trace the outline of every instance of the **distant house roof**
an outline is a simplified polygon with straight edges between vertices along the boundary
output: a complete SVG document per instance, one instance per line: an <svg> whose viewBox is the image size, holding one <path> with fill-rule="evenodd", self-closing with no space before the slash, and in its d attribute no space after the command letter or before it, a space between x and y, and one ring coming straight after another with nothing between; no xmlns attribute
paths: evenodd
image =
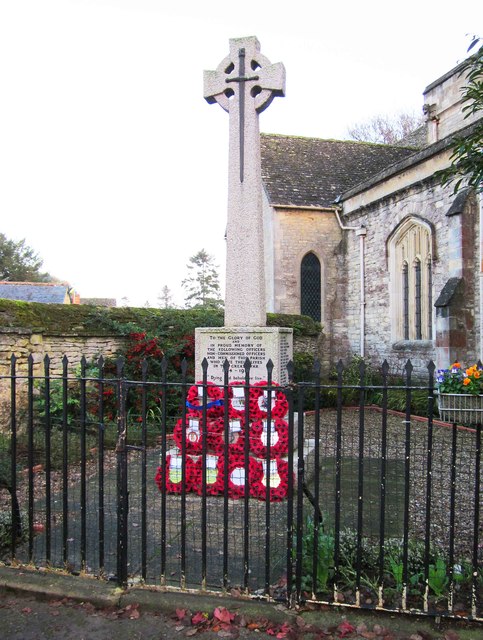
<svg viewBox="0 0 483 640"><path fill-rule="evenodd" d="M18 282L12 282L0 281L0 298L5 299L52 304L70 304L71 300L69 293L70 286L64 284L44 283Z"/></svg>
<svg viewBox="0 0 483 640"><path fill-rule="evenodd" d="M116 298L86 298L82 297L80 300L80 304L86 305L90 305L106 307L117 307L117 302Z"/></svg>
<svg viewBox="0 0 483 640"><path fill-rule="evenodd" d="M415 153L415 148L361 142L329 140L272 134L261 134L262 179L270 204L307 207L330 207L339 195L382 170Z"/></svg>

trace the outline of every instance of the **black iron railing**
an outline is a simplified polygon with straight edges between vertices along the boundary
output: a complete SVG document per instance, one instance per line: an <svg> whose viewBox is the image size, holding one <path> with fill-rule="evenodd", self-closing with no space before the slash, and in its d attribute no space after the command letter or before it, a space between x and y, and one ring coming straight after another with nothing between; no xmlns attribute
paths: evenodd
<svg viewBox="0 0 483 640"><path fill-rule="evenodd" d="M481 619L483 593L481 499L481 424L445 424L438 419L433 364L429 363L426 383L413 382L410 361L399 384L394 384L385 361L376 380L361 361L355 382L347 384L342 363L337 366L336 379L324 384L317 364L311 381L296 383L289 365L290 385L280 388L273 379L270 361L264 383L251 384L249 360L244 379L236 382L243 390L235 406L228 361L224 367L224 383L217 389L208 383L208 362L203 362L203 380L193 384L183 363L179 380L172 381L164 362L160 379L152 380L145 362L139 380L126 379L122 359L107 374L102 357L93 367L83 360L76 375L65 357L60 371L53 371L48 356L40 366L30 357L26 371L18 371L16 358L12 357L10 374L0 379L1 388L10 405L0 441L3 499L11 514L10 537L1 536L4 560L64 568L72 572L87 572L115 580L124 586L136 581L167 586L241 592L291 603L307 600L352 606ZM411 407L423 395L424 416L414 417ZM399 412L390 408L397 401Z"/></svg>

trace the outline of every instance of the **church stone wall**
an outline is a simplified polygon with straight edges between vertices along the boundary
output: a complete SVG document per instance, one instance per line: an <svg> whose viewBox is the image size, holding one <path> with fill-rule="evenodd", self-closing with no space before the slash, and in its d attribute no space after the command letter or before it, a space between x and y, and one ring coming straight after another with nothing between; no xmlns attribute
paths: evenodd
<svg viewBox="0 0 483 640"><path fill-rule="evenodd" d="M462 214L446 216L455 198L450 189L444 189L427 181L416 183L414 186L359 210L346 217L345 224L352 226L364 225L367 229L365 244L365 355L377 366L386 358L393 374L403 374L405 362L410 359L414 367L414 375L427 376L427 364L432 358L438 366L449 366L447 362L437 363L436 336L430 341L398 341L393 334L391 319L391 282L388 255L388 239L399 223L409 216L415 216L429 224L432 230L433 242L432 286L433 306L449 276L463 277L465 284L464 307L459 314L461 337L456 354L464 363L478 360L479 306L478 280L477 207L474 199L469 202ZM346 315L347 325L335 337L335 344L340 345L340 354L343 359L348 358L344 342L346 330L351 353L359 353L360 341L360 314L359 239L353 231L345 231L347 244L345 271L347 279L346 302ZM436 322L434 312L433 335Z"/></svg>
<svg viewBox="0 0 483 640"><path fill-rule="evenodd" d="M316 210L278 207L274 209L273 232L274 258L274 311L278 313L299 314L301 302L300 291L300 268L303 257L311 250L321 262L322 296L321 323L324 329L324 338L323 363L333 362L333 349L332 338L337 328L342 329L345 323L344 313L345 305L341 283L341 268L343 263L342 250L342 234L334 212L329 210Z"/></svg>

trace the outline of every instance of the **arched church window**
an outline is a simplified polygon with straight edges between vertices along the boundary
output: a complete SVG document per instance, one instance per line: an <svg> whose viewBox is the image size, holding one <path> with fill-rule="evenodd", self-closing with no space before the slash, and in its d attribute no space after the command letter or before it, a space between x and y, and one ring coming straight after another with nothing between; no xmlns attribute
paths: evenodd
<svg viewBox="0 0 483 640"><path fill-rule="evenodd" d="M391 310L393 335L396 340L431 340L433 328L432 287L432 259L431 252L432 242L430 226L416 218L412 217L407 219L398 227L390 238L388 243L391 277Z"/></svg>
<svg viewBox="0 0 483 640"><path fill-rule="evenodd" d="M319 260L315 254L311 252L305 255L301 263L301 293L300 297L301 301L301 314L309 316L320 323L321 319L321 265Z"/></svg>
<svg viewBox="0 0 483 640"><path fill-rule="evenodd" d="M403 329L404 339L409 339L409 285L408 266L406 262L404 262L402 268L402 284L403 306Z"/></svg>

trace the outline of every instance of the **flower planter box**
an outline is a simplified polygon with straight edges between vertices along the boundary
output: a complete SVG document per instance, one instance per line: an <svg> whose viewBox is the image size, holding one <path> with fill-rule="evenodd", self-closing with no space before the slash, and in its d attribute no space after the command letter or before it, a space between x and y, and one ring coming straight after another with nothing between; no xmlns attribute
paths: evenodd
<svg viewBox="0 0 483 640"><path fill-rule="evenodd" d="M439 393L439 406L440 416L443 421L465 425L470 424L478 424L483 422L483 395Z"/></svg>

